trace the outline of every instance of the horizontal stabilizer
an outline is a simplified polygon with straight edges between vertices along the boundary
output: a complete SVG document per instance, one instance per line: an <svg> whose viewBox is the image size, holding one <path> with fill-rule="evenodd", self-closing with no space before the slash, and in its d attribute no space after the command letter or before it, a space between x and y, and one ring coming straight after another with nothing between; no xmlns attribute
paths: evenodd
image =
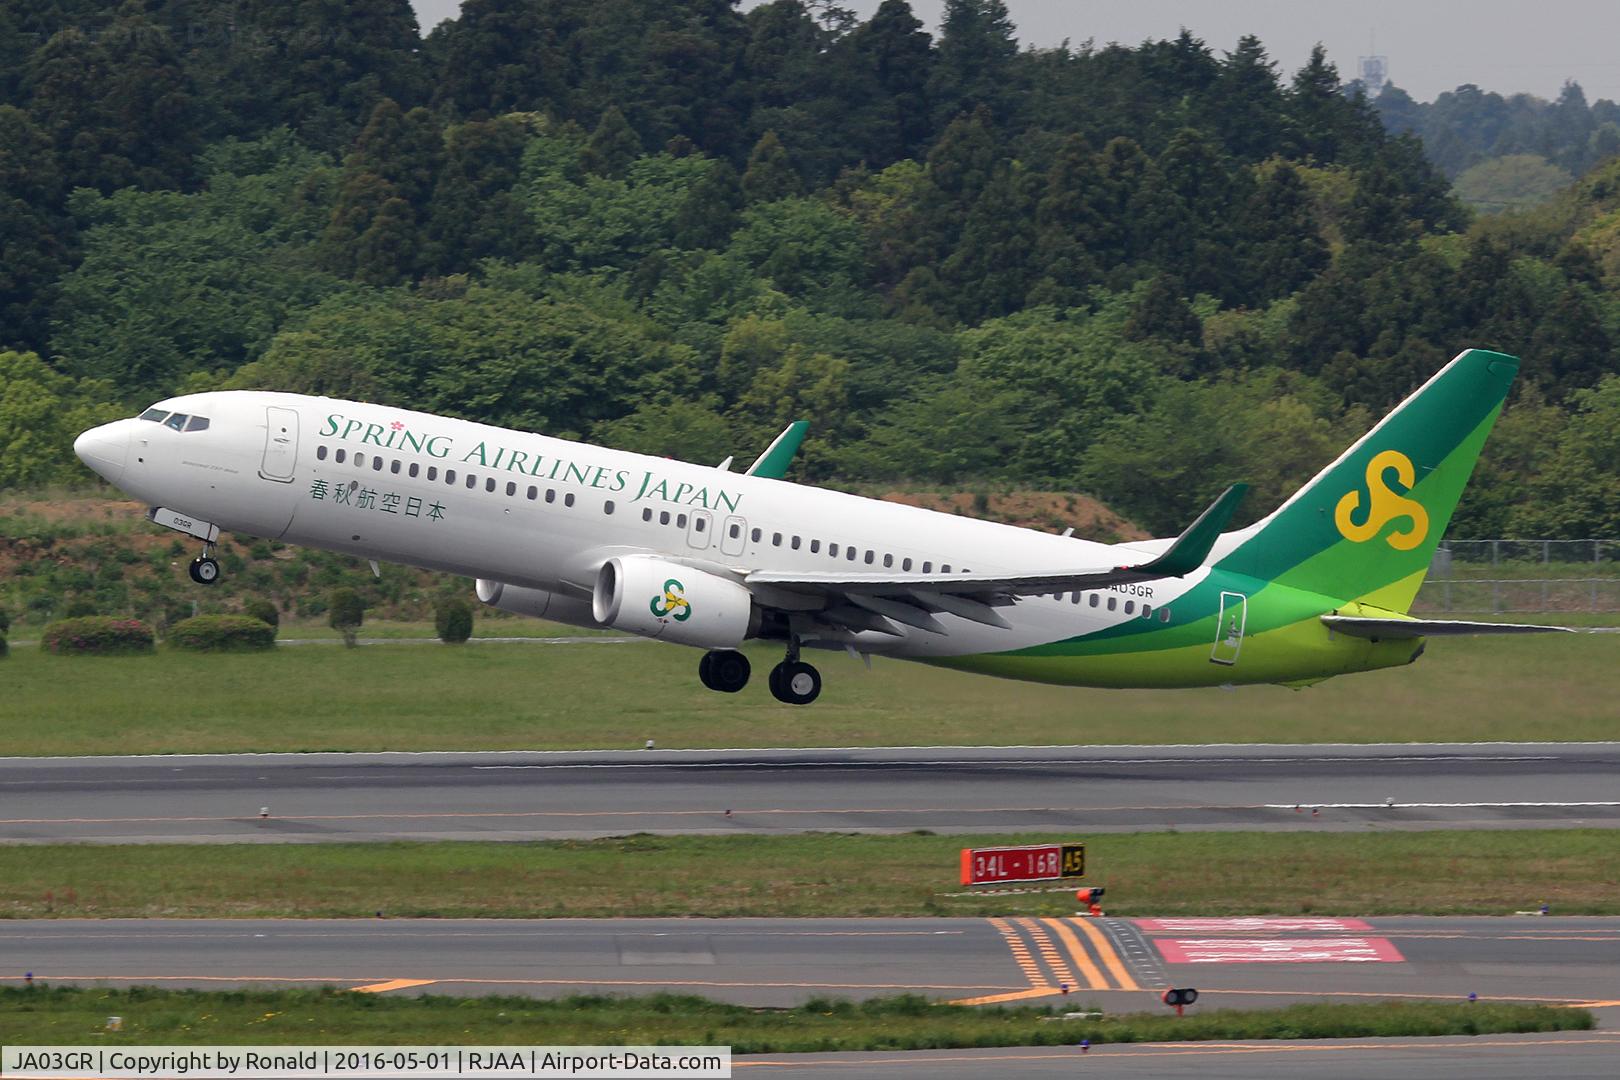
<svg viewBox="0 0 1620 1080"><path fill-rule="evenodd" d="M1331 630L1357 637L1387 640L1437 636L1496 634L1526 634L1556 632L1572 633L1576 631L1566 627L1528 624L1443 620L1402 619L1333 615L1321 615L1321 621Z"/></svg>

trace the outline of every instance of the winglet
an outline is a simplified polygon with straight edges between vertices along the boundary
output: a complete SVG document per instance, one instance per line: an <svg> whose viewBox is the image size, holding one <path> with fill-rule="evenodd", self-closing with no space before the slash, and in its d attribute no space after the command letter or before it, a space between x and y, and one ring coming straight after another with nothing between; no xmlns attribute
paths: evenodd
<svg viewBox="0 0 1620 1080"><path fill-rule="evenodd" d="M803 441L808 428L808 421L799 420L788 425L746 471L746 475L780 479L784 477L788 467Z"/></svg>
<svg viewBox="0 0 1620 1080"><path fill-rule="evenodd" d="M1202 566L1207 558L1215 542L1222 533L1250 488L1246 483L1234 483L1194 521L1163 554L1147 563L1129 568L1166 577L1180 577Z"/></svg>

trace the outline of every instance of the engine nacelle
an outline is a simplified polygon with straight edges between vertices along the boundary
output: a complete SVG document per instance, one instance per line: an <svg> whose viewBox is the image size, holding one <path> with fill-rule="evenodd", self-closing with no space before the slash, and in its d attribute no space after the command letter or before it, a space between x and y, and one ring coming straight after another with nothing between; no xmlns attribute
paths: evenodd
<svg viewBox="0 0 1620 1080"><path fill-rule="evenodd" d="M597 624L592 614L592 605L587 601L562 595L546 590L517 586L486 579L478 579L475 586L478 599L483 603L500 610L531 617L542 618L577 626L595 628Z"/></svg>
<svg viewBox="0 0 1620 1080"><path fill-rule="evenodd" d="M592 611L597 622L643 636L708 648L736 648L757 629L757 616L749 589L730 579L651 556L622 556L609 559L600 569L593 592Z"/></svg>

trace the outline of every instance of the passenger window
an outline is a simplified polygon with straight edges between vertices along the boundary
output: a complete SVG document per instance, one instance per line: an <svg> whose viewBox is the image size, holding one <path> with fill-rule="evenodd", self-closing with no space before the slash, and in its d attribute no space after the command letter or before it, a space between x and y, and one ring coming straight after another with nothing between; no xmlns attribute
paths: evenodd
<svg viewBox="0 0 1620 1080"><path fill-rule="evenodd" d="M1128 615L1134 614L1135 606L1135 600L1126 600L1123 607L1124 613Z"/></svg>
<svg viewBox="0 0 1620 1080"><path fill-rule="evenodd" d="M554 503L556 494L554 489L547 489L545 496L545 503Z"/></svg>
<svg viewBox="0 0 1620 1080"><path fill-rule="evenodd" d="M353 462L358 470L364 467L365 455L360 452L356 452L353 457Z"/></svg>
<svg viewBox="0 0 1620 1080"><path fill-rule="evenodd" d="M564 500L565 507L572 507L575 503L575 495L572 493L566 493Z"/></svg>
<svg viewBox="0 0 1620 1080"><path fill-rule="evenodd" d="M174 413L164 422L166 426L178 432L184 430L186 422L190 417L186 414Z"/></svg>
<svg viewBox="0 0 1620 1080"><path fill-rule="evenodd" d="M828 545L828 553L830 557L835 558L839 555L839 543L833 542Z"/></svg>
<svg viewBox="0 0 1620 1080"><path fill-rule="evenodd" d="M783 538L783 534L778 532L773 534L772 541L772 545L779 547L782 545Z"/></svg>
<svg viewBox="0 0 1620 1080"><path fill-rule="evenodd" d="M810 553L819 553L821 544L820 539L812 539L810 542Z"/></svg>
<svg viewBox="0 0 1620 1080"><path fill-rule="evenodd" d="M401 472L402 462L396 459L390 463L390 472L396 475Z"/></svg>
<svg viewBox="0 0 1620 1080"><path fill-rule="evenodd" d="M1099 596L1096 592L1089 594L1089 606L1094 608L1099 606Z"/></svg>
<svg viewBox="0 0 1620 1080"><path fill-rule="evenodd" d="M538 488L532 485L527 488L526 497L528 501L535 501L538 497Z"/></svg>
<svg viewBox="0 0 1620 1080"><path fill-rule="evenodd" d="M693 523L695 532L702 533L706 530L707 519L700 517L696 517ZM608 505L611 507L611 501Z"/></svg>
<svg viewBox="0 0 1620 1080"><path fill-rule="evenodd" d="M922 565L922 572L926 574L932 572L932 565L931 561L924 561Z"/></svg>
<svg viewBox="0 0 1620 1080"><path fill-rule="evenodd" d="M1117 597L1110 595L1107 600L1107 608L1110 612L1116 610L1117 604Z"/></svg>
<svg viewBox="0 0 1620 1080"><path fill-rule="evenodd" d="M506 485L506 490L505 492L508 497L515 496L517 489L517 485L513 482L509 481Z"/></svg>
<svg viewBox="0 0 1620 1080"><path fill-rule="evenodd" d="M649 508L643 508L642 520L645 522L651 522L653 515L653 511Z"/></svg>
<svg viewBox="0 0 1620 1080"><path fill-rule="evenodd" d="M762 529L755 527L751 533L751 538L753 542L758 543L762 537Z"/></svg>
<svg viewBox="0 0 1620 1080"><path fill-rule="evenodd" d="M846 547L846 557L848 561L855 561L858 555L858 550L852 546Z"/></svg>
<svg viewBox="0 0 1620 1080"><path fill-rule="evenodd" d="M420 469L419 463L412 462L409 467L408 472L409 477L414 478L418 477Z"/></svg>
<svg viewBox="0 0 1620 1080"><path fill-rule="evenodd" d="M887 568L892 568L893 564L893 555L886 553L883 558L883 565Z"/></svg>
<svg viewBox="0 0 1620 1080"><path fill-rule="evenodd" d="M465 487L469 490L474 490L477 486L477 478L475 474L467 474L465 478Z"/></svg>
<svg viewBox="0 0 1620 1080"><path fill-rule="evenodd" d="M908 572L912 569L912 560L908 557L902 560L902 570Z"/></svg>
<svg viewBox="0 0 1620 1080"><path fill-rule="evenodd" d="M374 455L372 459L372 465L373 471L382 471L385 462L383 458Z"/></svg>
<svg viewBox="0 0 1620 1080"><path fill-rule="evenodd" d="M613 500L604 500L603 511L607 515L612 515L615 510L615 504Z"/></svg>
<svg viewBox="0 0 1620 1080"><path fill-rule="evenodd" d="M491 477L486 479L485 484L485 489L487 493L494 493L497 488L497 482L495 478Z"/></svg>
<svg viewBox="0 0 1620 1080"><path fill-rule="evenodd" d="M671 518L671 514L667 511L661 511L659 514L659 524L667 526L670 522Z"/></svg>
<svg viewBox="0 0 1620 1080"><path fill-rule="evenodd" d="M316 456L318 460L326 460L328 453L328 448L324 445L322 445L317 448Z"/></svg>
<svg viewBox="0 0 1620 1080"><path fill-rule="evenodd" d="M1159 616L1161 623L1169 623L1171 616L1171 611L1167 608L1161 608L1159 612Z"/></svg>
<svg viewBox="0 0 1620 1080"><path fill-rule="evenodd" d="M209 428L209 418L198 416L192 416L185 428L186 432L206 430Z"/></svg>
<svg viewBox="0 0 1620 1080"><path fill-rule="evenodd" d="M790 538L790 546L792 550L799 550L801 546L801 537L795 535Z"/></svg>
<svg viewBox="0 0 1620 1080"><path fill-rule="evenodd" d="M733 540L741 536L741 526L734 523L729 527L729 535Z"/></svg>
<svg viewBox="0 0 1620 1080"><path fill-rule="evenodd" d="M427 481L436 481L438 474L437 466L429 466L427 470L426 477Z"/></svg>
<svg viewBox="0 0 1620 1080"><path fill-rule="evenodd" d="M1072 602L1077 605L1081 603L1082 599L1082 593L1076 590L1072 595Z"/></svg>
<svg viewBox="0 0 1620 1080"><path fill-rule="evenodd" d="M167 411L156 408L152 408L147 410L140 415L139 419L149 421L161 423L168 415Z"/></svg>
<svg viewBox="0 0 1620 1080"><path fill-rule="evenodd" d="M677 515L676 524L679 529L686 529L688 519L685 513Z"/></svg>
<svg viewBox="0 0 1620 1080"><path fill-rule="evenodd" d="M948 563L941 566L941 572L947 574L951 573L951 567Z"/></svg>
<svg viewBox="0 0 1620 1080"><path fill-rule="evenodd" d="M345 462L346 452L344 449L339 448L335 451L334 458L335 463L341 464Z"/></svg>
<svg viewBox="0 0 1620 1080"><path fill-rule="evenodd" d="M875 554L873 550L867 549L865 553L865 557L864 562L868 565L874 564Z"/></svg>
<svg viewBox="0 0 1620 1080"><path fill-rule="evenodd" d="M445 472L445 482L449 485L453 485L456 480L456 471L453 469L447 469Z"/></svg>
<svg viewBox="0 0 1620 1080"><path fill-rule="evenodd" d="M1151 620L1152 610L1152 606L1145 603L1142 606L1141 615L1144 620Z"/></svg>

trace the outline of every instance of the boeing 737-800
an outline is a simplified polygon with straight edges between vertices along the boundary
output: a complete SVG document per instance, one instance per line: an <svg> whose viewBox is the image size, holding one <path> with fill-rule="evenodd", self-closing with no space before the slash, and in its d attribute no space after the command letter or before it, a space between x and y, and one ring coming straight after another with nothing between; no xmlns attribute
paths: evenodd
<svg viewBox="0 0 1620 1080"><path fill-rule="evenodd" d="M136 417L87 430L74 445L85 464L151 508L151 520L202 542L191 576L206 585L220 573L211 551L221 529L472 577L482 602L504 610L589 627L604 627L704 649L698 675L713 690L736 693L749 681L750 663L738 649L749 638L782 642L787 656L770 671L769 688L780 701L806 705L820 694L821 676L800 654L803 646L891 656L1016 679L1104 687L1186 687L1246 683L1308 684L1331 676L1411 663L1429 635L1547 628L1413 619L1407 612L1519 366L1509 355L1465 351L1270 515L1245 529L1224 531L1245 489L1235 484L1178 538L1109 545L920 509L711 466L684 463L387 406L273 392L205 392L163 400Z"/></svg>

